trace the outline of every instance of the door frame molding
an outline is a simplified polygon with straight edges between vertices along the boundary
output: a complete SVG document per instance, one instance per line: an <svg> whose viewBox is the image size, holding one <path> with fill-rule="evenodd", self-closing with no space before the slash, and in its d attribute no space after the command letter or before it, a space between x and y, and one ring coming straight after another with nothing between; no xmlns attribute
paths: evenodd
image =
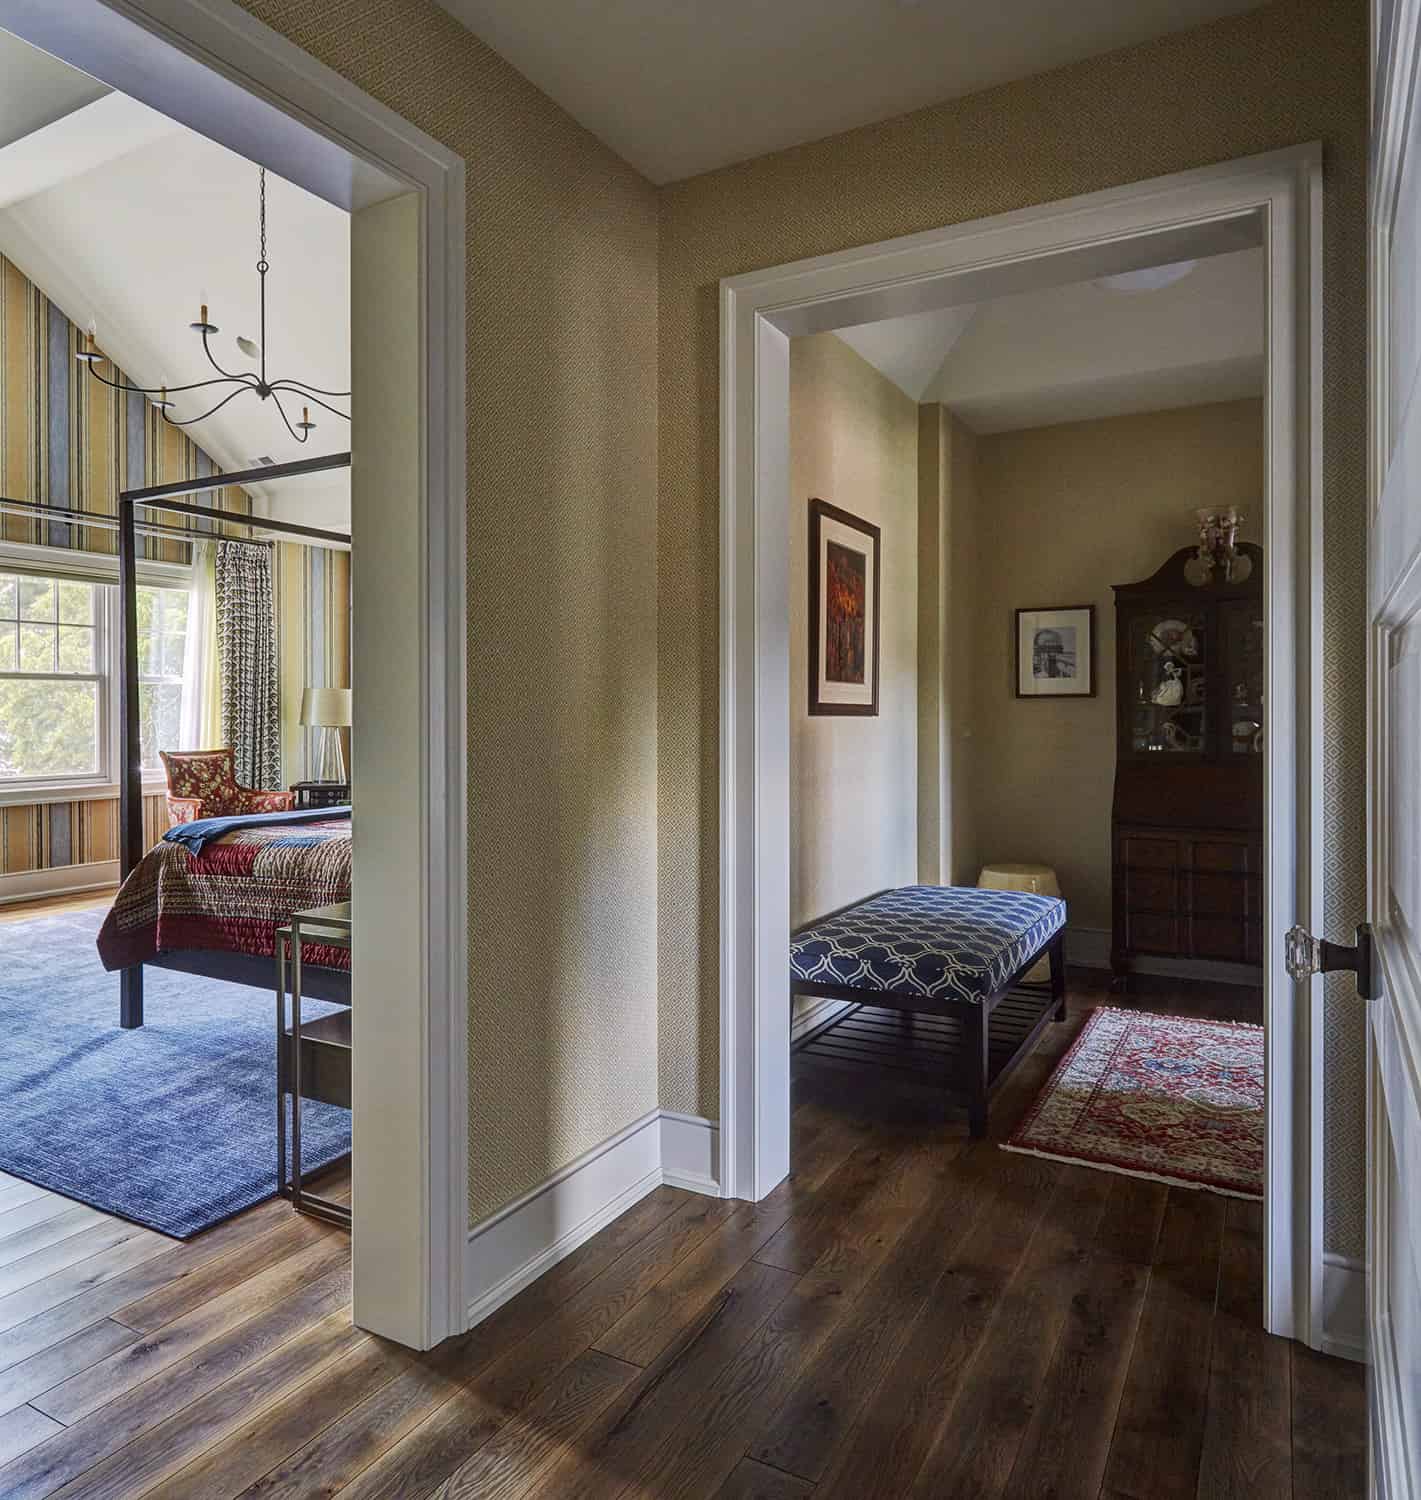
<svg viewBox="0 0 1421 1500"><path fill-rule="evenodd" d="M1389 920L1390 849L1385 817L1374 793L1390 774L1389 727L1384 686L1393 627L1421 607L1415 579L1386 602L1392 626L1373 624L1379 583L1375 549L1384 544L1377 526L1391 454L1390 250L1421 53L1421 9L1415 0L1372 0L1371 11L1372 112L1368 194L1368 632L1368 780L1367 915L1381 939ZM1366 1079L1367 1131L1366 1277L1368 1338L1372 1377L1369 1383L1369 1493L1402 1499L1415 1493L1415 1475L1408 1470L1404 1388L1391 1310L1391 1175L1392 1133L1383 1074L1389 1061L1399 1084L1421 1099L1421 1010L1414 975L1392 972L1386 942L1375 945L1382 995L1368 1006ZM1410 1003L1393 1004L1399 993Z"/></svg>
<svg viewBox="0 0 1421 1500"><path fill-rule="evenodd" d="M1266 777L1265 992L1268 1099L1265 1327L1316 1346L1322 1341L1322 993L1319 981L1296 987L1283 974L1282 933L1296 921L1318 932L1322 922L1322 595L1322 151L1312 143L732 277L720 283L720 735L720 987L722 1190L729 1196L760 1198L789 1172L789 989L785 947L789 926L789 337L999 295L1051 280L1068 280L1261 241L1267 264L1268 391L1265 406L1267 601L1269 640Z"/></svg>
<svg viewBox="0 0 1421 1500"><path fill-rule="evenodd" d="M414 615L399 637L419 640L418 682L407 693L419 711L409 716L368 712L361 718L359 763L374 767L377 824L367 860L356 837L355 880L359 907L396 925L357 930L356 981L383 991L378 1005L356 1007L357 1042L354 1060L354 1318L360 1326L415 1348L430 1347L468 1324L463 1281L468 1222L468 1051L466 567L465 161L229 0L0 0L1 26L357 216L399 198L416 200L398 264L414 267L404 304L418 309L414 378L355 369L355 403L372 411L377 447L389 418L407 440L409 480L390 495L379 525L397 525L403 532L388 561ZM379 705L384 678L374 652L355 652L357 700ZM361 509L361 444L357 435L352 476L357 526ZM380 1122L367 1141L360 1138L366 1120ZM387 772L400 766L399 798Z"/></svg>

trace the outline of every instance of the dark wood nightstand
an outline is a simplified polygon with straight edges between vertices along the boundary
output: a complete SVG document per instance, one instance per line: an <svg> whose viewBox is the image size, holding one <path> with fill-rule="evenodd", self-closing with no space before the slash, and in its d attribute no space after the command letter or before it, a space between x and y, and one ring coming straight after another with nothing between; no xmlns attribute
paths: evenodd
<svg viewBox="0 0 1421 1500"><path fill-rule="evenodd" d="M311 809L349 804L351 800L351 790L349 782L303 781L291 785L289 790L296 795L296 809Z"/></svg>

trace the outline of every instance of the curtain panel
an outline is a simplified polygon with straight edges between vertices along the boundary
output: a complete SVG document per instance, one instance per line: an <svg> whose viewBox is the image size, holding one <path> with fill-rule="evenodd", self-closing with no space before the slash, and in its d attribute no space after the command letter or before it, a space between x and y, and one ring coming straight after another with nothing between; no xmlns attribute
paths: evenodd
<svg viewBox="0 0 1421 1500"><path fill-rule="evenodd" d="M220 665L222 735L234 751L237 781L254 789L281 789L282 774L277 641L273 583L273 547L218 540L214 562L218 656Z"/></svg>

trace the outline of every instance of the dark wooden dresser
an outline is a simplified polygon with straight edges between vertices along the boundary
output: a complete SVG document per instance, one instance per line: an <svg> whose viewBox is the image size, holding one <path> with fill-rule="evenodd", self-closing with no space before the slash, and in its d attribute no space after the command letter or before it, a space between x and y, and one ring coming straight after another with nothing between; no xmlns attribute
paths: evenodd
<svg viewBox="0 0 1421 1500"><path fill-rule="evenodd" d="M1264 634L1262 552L1255 544L1240 545L1247 577L1224 578L1222 568L1197 585L1196 548L1184 547L1147 580L1116 586L1117 754L1112 823L1113 873L1112 967L1122 982L1139 956L1260 965L1262 960L1263 746Z"/></svg>

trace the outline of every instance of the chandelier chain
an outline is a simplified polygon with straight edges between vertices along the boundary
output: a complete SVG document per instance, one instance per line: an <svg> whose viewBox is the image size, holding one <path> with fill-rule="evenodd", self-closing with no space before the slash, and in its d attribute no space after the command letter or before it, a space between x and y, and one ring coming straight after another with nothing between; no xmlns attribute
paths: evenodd
<svg viewBox="0 0 1421 1500"><path fill-rule="evenodd" d="M259 170L259 206L260 248L258 269L263 272L268 269L267 250L266 178L266 170L262 166Z"/></svg>

